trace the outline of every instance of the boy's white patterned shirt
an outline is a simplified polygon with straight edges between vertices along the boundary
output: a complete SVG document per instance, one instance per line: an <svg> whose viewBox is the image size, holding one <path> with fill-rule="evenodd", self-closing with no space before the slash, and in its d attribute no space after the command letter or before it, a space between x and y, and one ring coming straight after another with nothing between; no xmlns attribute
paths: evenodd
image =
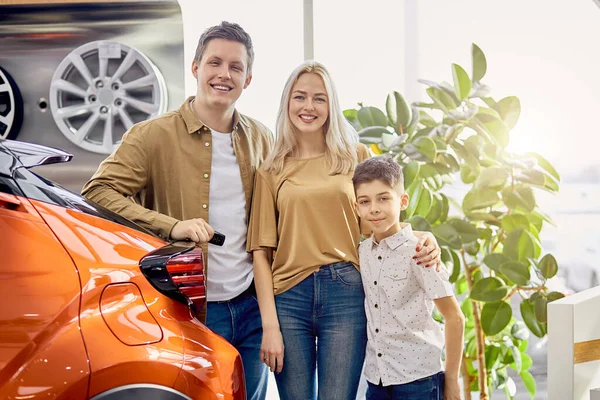
<svg viewBox="0 0 600 400"><path fill-rule="evenodd" d="M359 247L360 269L365 292L365 307L368 323L368 341L366 355L365 376L369 382L377 384L381 381L384 386L407 383L433 375L443 370L441 356L445 341L442 326L431 318L435 299L454 295L449 279L449 275L444 267L439 273L435 268L425 268L421 265L417 265L413 258L417 241L409 224L395 234L383 240L378 244L374 241L373 237L363 241Z"/></svg>

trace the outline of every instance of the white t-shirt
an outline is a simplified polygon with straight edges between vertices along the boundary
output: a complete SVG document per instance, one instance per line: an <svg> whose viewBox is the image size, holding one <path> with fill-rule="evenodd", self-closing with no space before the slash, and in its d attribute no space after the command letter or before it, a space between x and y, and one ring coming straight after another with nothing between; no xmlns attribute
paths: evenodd
<svg viewBox="0 0 600 400"><path fill-rule="evenodd" d="M209 272L207 286L207 301L219 301L230 300L245 291L250 285L253 279L253 268L250 256L246 251L247 227L245 194L241 178L239 166L232 142L232 135L211 130L212 136L212 156L209 201L209 224L217 231L226 236L224 246L218 246L209 244L208 253Z"/></svg>
<svg viewBox="0 0 600 400"><path fill-rule="evenodd" d="M409 224L397 233L376 244L372 238L363 241L359 247L360 268L365 294L365 304L368 340L364 373L367 381L377 384L381 381L384 386L407 383L433 375L443 370L441 359L442 352L445 342L442 326L431 317L435 299L454 295L448 273L444 267L438 274L435 268L425 268L413 261L417 241Z"/></svg>

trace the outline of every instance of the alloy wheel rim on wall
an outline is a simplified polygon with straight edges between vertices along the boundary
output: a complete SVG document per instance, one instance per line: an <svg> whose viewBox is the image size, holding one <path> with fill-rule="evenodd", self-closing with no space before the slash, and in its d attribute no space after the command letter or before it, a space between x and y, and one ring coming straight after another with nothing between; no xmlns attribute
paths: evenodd
<svg viewBox="0 0 600 400"><path fill-rule="evenodd" d="M116 41L93 41L80 46L67 55L56 69L51 82L50 91L50 109L57 126L64 136L79 147L95 153L110 154L120 142L122 135L134 124L152 118L165 112L168 104L166 84L162 75L156 66L142 52Z"/></svg>
<svg viewBox="0 0 600 400"><path fill-rule="evenodd" d="M21 127L23 120L23 102L21 94L18 87L15 82L7 71L0 67L0 139L14 139L17 135Z"/></svg>

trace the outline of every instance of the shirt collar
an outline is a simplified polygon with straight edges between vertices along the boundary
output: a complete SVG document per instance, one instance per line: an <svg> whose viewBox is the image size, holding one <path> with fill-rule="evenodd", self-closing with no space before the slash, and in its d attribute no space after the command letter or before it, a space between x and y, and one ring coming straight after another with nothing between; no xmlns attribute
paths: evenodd
<svg viewBox="0 0 600 400"><path fill-rule="evenodd" d="M373 235L371 238L373 246L379 246L385 243L391 250L394 250L414 236L413 233L412 228L410 224L405 224L398 232L391 236L384 239L379 243L376 242Z"/></svg>
<svg viewBox="0 0 600 400"><path fill-rule="evenodd" d="M191 134L201 131L205 126L198 118L195 114L191 107L191 102L196 96L189 96L186 100L182 105L179 110L186 125L188 133ZM242 125L248 127L247 123L242 116L237 110L234 110L233 121L233 128L235 129L238 125ZM210 129L209 127L206 128Z"/></svg>

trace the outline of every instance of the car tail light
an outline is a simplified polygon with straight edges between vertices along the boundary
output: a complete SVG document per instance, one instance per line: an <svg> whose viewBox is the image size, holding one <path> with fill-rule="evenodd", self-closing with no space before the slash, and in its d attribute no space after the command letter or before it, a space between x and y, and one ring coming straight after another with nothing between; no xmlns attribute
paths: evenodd
<svg viewBox="0 0 600 400"><path fill-rule="evenodd" d="M171 244L146 255L140 262L140 268L142 272L153 286L162 293L167 296L190 306L195 311L203 309L206 299L206 294L203 253L201 249L189 244L182 246L175 244Z"/></svg>

